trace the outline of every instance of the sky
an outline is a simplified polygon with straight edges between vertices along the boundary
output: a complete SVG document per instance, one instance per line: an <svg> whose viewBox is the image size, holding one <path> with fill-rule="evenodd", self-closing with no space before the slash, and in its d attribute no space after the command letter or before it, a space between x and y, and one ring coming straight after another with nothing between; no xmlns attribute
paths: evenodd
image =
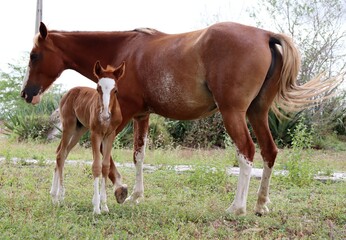
<svg viewBox="0 0 346 240"><path fill-rule="evenodd" d="M48 29L55 30L78 31L119 31L132 30L136 28L145 27L154 28L160 31L168 33L178 33L191 31L205 27L209 24L217 20L238 22L250 25L254 25L247 11L247 8L256 4L256 0L168 0L125 0L121 1L113 0L62 0L56 1L48 0L43 0L43 9L42 20ZM8 63L16 63L22 58L28 56L33 44L33 38L35 34L35 30L36 8L37 0L2 0L0 4L0 27L1 31L0 58L0 70L5 71L7 70ZM56 82L62 84L67 89L77 85L94 86L94 83L72 70L65 70ZM76 82L71 84L71 79Z"/></svg>

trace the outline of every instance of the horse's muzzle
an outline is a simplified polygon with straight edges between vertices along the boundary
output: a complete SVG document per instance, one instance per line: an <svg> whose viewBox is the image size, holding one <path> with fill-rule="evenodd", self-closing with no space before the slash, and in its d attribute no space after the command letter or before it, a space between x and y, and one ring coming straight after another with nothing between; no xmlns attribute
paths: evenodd
<svg viewBox="0 0 346 240"><path fill-rule="evenodd" d="M34 86L32 87L27 87L22 90L20 95L21 95L22 99L23 97L27 103L37 104L40 100L39 89L39 87Z"/></svg>

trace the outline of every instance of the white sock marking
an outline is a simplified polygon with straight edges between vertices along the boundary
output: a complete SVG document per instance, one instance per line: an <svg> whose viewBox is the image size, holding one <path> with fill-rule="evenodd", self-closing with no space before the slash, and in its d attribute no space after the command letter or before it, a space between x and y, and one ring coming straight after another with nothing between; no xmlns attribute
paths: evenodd
<svg viewBox="0 0 346 240"><path fill-rule="evenodd" d="M94 193L92 201L94 208L93 212L96 214L100 214L101 213L100 210L100 201L99 184L99 177L96 177L94 180Z"/></svg>
<svg viewBox="0 0 346 240"><path fill-rule="evenodd" d="M237 189L235 196L235 198L231 206L227 211L237 214L241 215L246 213L246 203L247 199L250 180L253 163L251 161L247 160L245 156L239 153L238 153L237 157L238 159L240 171L239 170L239 175Z"/></svg>
<svg viewBox="0 0 346 240"><path fill-rule="evenodd" d="M269 188L272 171L272 168L269 168L268 163L266 162L264 162L263 167L262 179L261 180L260 186L258 190L258 200L255 209L255 211L262 214L269 211L266 205L266 204L270 202L269 197Z"/></svg>
<svg viewBox="0 0 346 240"><path fill-rule="evenodd" d="M101 211L105 212L109 212L108 205L107 207L107 202L106 185L106 179L103 177L101 181L100 197L101 205Z"/></svg>
<svg viewBox="0 0 346 240"><path fill-rule="evenodd" d="M53 175L52 184L50 192L50 194L52 198L53 204L54 204L58 203L59 199L58 200L59 183L60 183L59 178L59 173L58 175L57 171L54 171Z"/></svg>

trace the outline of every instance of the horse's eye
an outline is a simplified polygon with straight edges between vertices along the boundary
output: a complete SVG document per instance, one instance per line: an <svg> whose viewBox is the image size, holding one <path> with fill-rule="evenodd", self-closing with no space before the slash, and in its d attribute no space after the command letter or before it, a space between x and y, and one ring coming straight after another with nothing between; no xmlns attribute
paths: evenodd
<svg viewBox="0 0 346 240"><path fill-rule="evenodd" d="M34 62L38 60L39 59L39 55L35 53L31 53L30 56L30 61Z"/></svg>

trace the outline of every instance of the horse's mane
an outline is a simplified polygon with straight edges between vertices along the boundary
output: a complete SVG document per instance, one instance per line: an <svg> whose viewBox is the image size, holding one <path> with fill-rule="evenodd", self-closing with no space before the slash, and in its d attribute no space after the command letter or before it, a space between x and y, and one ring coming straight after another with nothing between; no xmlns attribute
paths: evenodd
<svg viewBox="0 0 346 240"><path fill-rule="evenodd" d="M152 35L158 32L156 29L150 28L138 28L134 29L134 31L139 32L145 33L151 35Z"/></svg>

